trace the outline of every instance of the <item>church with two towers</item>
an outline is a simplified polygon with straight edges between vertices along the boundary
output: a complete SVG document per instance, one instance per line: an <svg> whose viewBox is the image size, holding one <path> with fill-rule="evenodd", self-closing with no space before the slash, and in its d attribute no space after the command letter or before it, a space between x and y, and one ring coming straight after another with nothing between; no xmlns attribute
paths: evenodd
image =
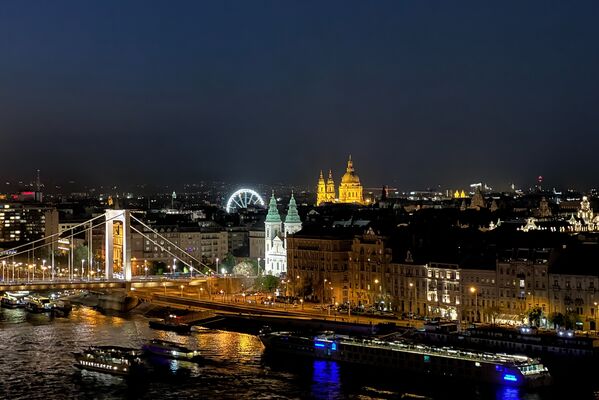
<svg viewBox="0 0 599 400"><path fill-rule="evenodd" d="M268 213L265 222L265 273L268 274L278 276L287 271L287 236L295 233L302 229L302 223L298 213L296 201L292 192L288 207L288 211L284 223L282 220L278 210L276 199L273 192L270 200Z"/></svg>

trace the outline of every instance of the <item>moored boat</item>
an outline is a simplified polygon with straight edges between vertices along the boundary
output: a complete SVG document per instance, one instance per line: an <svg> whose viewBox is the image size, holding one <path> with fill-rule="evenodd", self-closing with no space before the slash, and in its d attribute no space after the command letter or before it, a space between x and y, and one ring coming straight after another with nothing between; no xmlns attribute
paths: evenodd
<svg viewBox="0 0 599 400"><path fill-rule="evenodd" d="M149 322L149 326L154 329L158 329L162 330L173 331L182 334L189 334L191 331L191 325L181 322L179 317L175 315L171 314L167 318L150 320Z"/></svg>
<svg viewBox="0 0 599 400"><path fill-rule="evenodd" d="M38 313L51 312L52 306L49 299L45 297L35 296L32 296L25 298L25 309L30 312L34 313Z"/></svg>
<svg viewBox="0 0 599 400"><path fill-rule="evenodd" d="M143 345L142 348L146 354L159 357L180 360L191 361L196 362L201 360L200 352L196 350L191 350L177 343L169 341L157 339L154 339Z"/></svg>
<svg viewBox="0 0 599 400"><path fill-rule="evenodd" d="M285 354L307 356L313 358L331 360L381 368L403 370L408 372L511 386L524 386L533 387L551 384L551 377L546 367L538 360L524 356L492 353L483 353L460 350L454 348L429 346L410 342L401 339L391 340L382 340L373 338L363 339L327 333L316 336L304 336L286 332L261 333L260 338L267 350Z"/></svg>
<svg viewBox="0 0 599 400"><path fill-rule="evenodd" d="M99 372L116 375L126 376L141 370L142 366L141 351L128 348L113 346L92 346L80 353L75 353L75 365L77 368Z"/></svg>
<svg viewBox="0 0 599 400"><path fill-rule="evenodd" d="M19 298L9 295L11 294L5 293L0 299L0 305L4 308L20 308L25 306L25 304L23 300Z"/></svg>

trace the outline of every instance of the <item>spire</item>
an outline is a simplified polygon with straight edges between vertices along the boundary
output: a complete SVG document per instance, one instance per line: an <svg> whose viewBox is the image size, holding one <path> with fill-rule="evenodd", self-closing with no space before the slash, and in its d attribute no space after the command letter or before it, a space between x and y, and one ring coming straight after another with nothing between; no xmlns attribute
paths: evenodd
<svg viewBox="0 0 599 400"><path fill-rule="evenodd" d="M320 170L319 181L320 183L320 181L324 181L323 172L324 171Z"/></svg>
<svg viewBox="0 0 599 400"><path fill-rule="evenodd" d="M332 181L333 180L332 171L333 170L329 169L328 178L329 181Z"/></svg>
<svg viewBox="0 0 599 400"><path fill-rule="evenodd" d="M347 164L347 171L348 173L352 173L354 172L353 163L351 156L351 154L350 153L349 158Z"/></svg>
<svg viewBox="0 0 599 400"><path fill-rule="evenodd" d="M386 185L383 185L380 201L386 201L387 199L388 194L388 190Z"/></svg>
<svg viewBox="0 0 599 400"><path fill-rule="evenodd" d="M36 190L37 192L41 192L41 184L40 175L40 171L41 170L37 169L36 176L36 182L35 187L36 185Z"/></svg>
<svg viewBox="0 0 599 400"><path fill-rule="evenodd" d="M288 211L285 221L285 224L294 223L301 223L301 222L297 209L296 201L292 191L291 197L289 202Z"/></svg>
<svg viewBox="0 0 599 400"><path fill-rule="evenodd" d="M276 199L274 195L274 190L273 190L269 205L269 208L267 216L265 222L269 222L280 223L281 221L280 215L278 211Z"/></svg>

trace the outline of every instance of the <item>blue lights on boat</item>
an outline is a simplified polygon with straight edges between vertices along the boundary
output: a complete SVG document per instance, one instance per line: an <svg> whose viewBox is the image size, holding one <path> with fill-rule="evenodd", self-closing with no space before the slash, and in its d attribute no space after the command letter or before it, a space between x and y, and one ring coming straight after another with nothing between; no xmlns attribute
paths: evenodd
<svg viewBox="0 0 599 400"><path fill-rule="evenodd" d="M326 344L317 342L313 345L316 347L320 348L324 348L326 346L324 345Z"/></svg>
<svg viewBox="0 0 599 400"><path fill-rule="evenodd" d="M331 350L336 351L337 349L337 345L334 341L331 345Z"/></svg>
<svg viewBox="0 0 599 400"><path fill-rule="evenodd" d="M504 374L503 376L503 380L511 382L517 382L517 377L515 375L511 374Z"/></svg>

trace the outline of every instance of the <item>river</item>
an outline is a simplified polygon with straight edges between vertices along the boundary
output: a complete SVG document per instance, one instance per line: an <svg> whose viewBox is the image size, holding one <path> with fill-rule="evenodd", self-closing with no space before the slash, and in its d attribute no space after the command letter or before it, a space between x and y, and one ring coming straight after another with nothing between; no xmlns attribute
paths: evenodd
<svg viewBox="0 0 599 400"><path fill-rule="evenodd" d="M509 388L493 388L459 384L440 384L431 379L420 382L402 379L402 375L360 369L325 361L301 361L293 359L271 360L263 358L263 346L256 336L239 333L205 329L186 336L149 329L147 318L140 314L118 315L106 315L87 307L75 306L69 318L52 318L43 314L30 314L20 309L0 309L0 398L5 399L189 399L193 398L230 399L398 399L407 393L439 399L452 398L470 399L512 399L541 400L573 395L567 388L542 392L530 392ZM194 349L199 349L206 361L196 364L169 362L143 379L135 381L98 373L77 370L73 366L73 352L80 351L90 345L116 345L138 348L151 337L175 341ZM583 389L576 398L593 398L593 390Z"/></svg>

